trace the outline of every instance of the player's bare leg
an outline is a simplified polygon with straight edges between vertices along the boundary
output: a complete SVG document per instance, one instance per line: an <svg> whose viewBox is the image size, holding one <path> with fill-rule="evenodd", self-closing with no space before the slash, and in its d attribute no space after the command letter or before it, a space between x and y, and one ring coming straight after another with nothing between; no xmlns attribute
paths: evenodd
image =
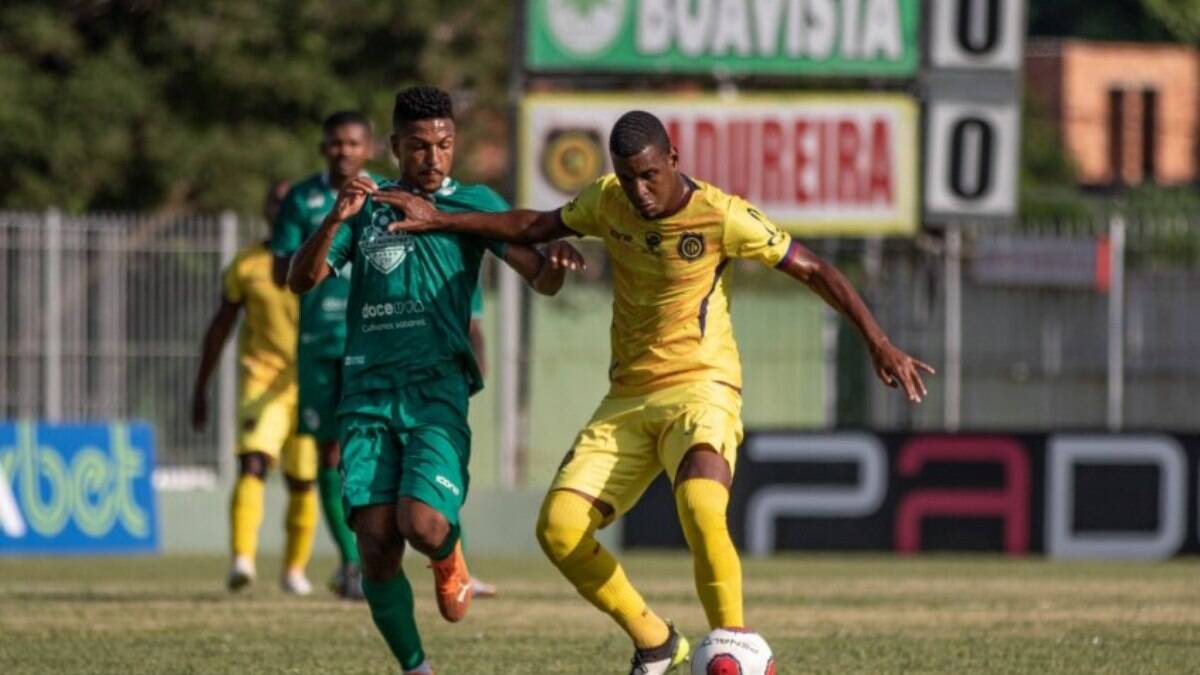
<svg viewBox="0 0 1200 675"><path fill-rule="evenodd" d="M693 556L696 588L711 628L739 628L744 626L741 569L739 557L728 531L726 514L732 475L726 460L710 445L700 444L690 448L676 472L675 485L675 499L682 528Z"/></svg>
<svg viewBox="0 0 1200 675"><path fill-rule="evenodd" d="M396 504L378 504L355 509L352 520L363 569L363 590L372 614L372 619L405 673L430 673L415 620L412 589L402 570L401 564L405 543L397 526Z"/></svg>
<svg viewBox="0 0 1200 675"><path fill-rule="evenodd" d="M458 525L451 524L441 512L420 500L409 497L402 497L397 513L397 526L405 540L417 550L430 557L435 581L435 590L440 613L447 621L456 622L464 618L470 606L473 594L473 585L462 551Z"/></svg>
<svg viewBox="0 0 1200 675"><path fill-rule="evenodd" d="M543 503L537 527L537 537L545 553L584 598L614 619L635 643L631 675L657 675L671 671L686 660L689 649L687 642L673 627L654 613L629 581L617 560L594 537L596 530L615 515L613 505L569 488L550 491Z"/></svg>

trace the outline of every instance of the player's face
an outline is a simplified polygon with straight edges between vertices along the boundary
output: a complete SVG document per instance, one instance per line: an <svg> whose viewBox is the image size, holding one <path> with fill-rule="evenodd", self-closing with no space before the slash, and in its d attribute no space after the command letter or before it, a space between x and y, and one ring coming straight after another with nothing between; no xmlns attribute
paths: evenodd
<svg viewBox="0 0 1200 675"><path fill-rule="evenodd" d="M360 124L345 124L331 130L325 137L320 147L322 153L326 160L330 174L338 178L351 178L359 174L370 157L372 146L370 134L367 128Z"/></svg>
<svg viewBox="0 0 1200 675"><path fill-rule="evenodd" d="M629 157L612 156L615 173L628 199L644 219L657 219L678 202L680 195L680 184L677 173L678 158L674 147L668 153L652 145Z"/></svg>
<svg viewBox="0 0 1200 675"><path fill-rule="evenodd" d="M429 194L440 189L444 180L450 173L453 161L456 129L454 121L448 118L436 118L412 122L394 133L392 139L393 152L399 161L403 180Z"/></svg>

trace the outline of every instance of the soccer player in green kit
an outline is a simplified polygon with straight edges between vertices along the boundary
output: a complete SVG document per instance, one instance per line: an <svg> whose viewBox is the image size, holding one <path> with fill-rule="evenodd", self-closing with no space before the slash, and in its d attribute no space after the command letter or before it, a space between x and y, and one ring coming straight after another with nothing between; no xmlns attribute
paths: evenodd
<svg viewBox="0 0 1200 675"><path fill-rule="evenodd" d="M345 517L338 466L340 458L336 409L340 397L342 364L346 339L345 307L350 290L349 273L331 279L301 299L298 356L299 390L299 433L315 436L319 449L318 489L323 513L332 538L340 553L341 563L331 582L332 590L342 597L361 598L361 568L356 542ZM315 232L333 207L340 189L355 177L368 175L363 168L372 155L373 143L370 123L362 113L342 110L327 117L322 125L323 137L319 149L326 162L326 169L297 183L288 193L278 215L269 246L275 257L273 278L281 287L285 284L290 259L304 241Z"/></svg>
<svg viewBox="0 0 1200 675"><path fill-rule="evenodd" d="M467 425L468 398L483 385L468 333L472 297L484 252L490 251L517 271L540 293L553 294L561 287L566 269L583 267L580 253L560 242L542 252L520 245L505 245L471 236L437 234L416 236L388 231L389 224L403 216L392 206L397 192L416 192L444 211L506 211L509 205L488 187L458 183L449 177L454 151L455 125L450 96L436 88L414 87L398 93L393 118L392 150L401 164L402 180L379 184L367 177L354 178L341 189L333 209L293 258L287 284L297 293L307 292L348 263L355 265L347 311L347 337L342 400L338 408L342 448L343 489L363 562L363 587L373 619L406 674L430 673L413 614L413 593L400 565L405 542L432 559L439 610L449 622L463 618L472 595L470 579L461 550L459 512L469 486L470 431Z"/></svg>

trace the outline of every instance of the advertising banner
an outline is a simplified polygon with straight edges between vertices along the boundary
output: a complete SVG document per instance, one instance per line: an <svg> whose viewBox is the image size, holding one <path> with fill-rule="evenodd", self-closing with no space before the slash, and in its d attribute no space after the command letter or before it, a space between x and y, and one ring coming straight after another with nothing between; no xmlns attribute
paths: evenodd
<svg viewBox="0 0 1200 675"><path fill-rule="evenodd" d="M1157 433L941 434L768 432L748 434L740 452L729 512L730 531L740 549L757 556L788 550L877 550L910 553L933 550L1002 552L1010 555L1045 554L1052 557L1103 559L1164 559L1178 554L1200 552L1200 487L1194 479L1200 469L1200 437ZM670 488L661 477L623 522L623 544L630 547L684 548Z"/></svg>
<svg viewBox="0 0 1200 675"><path fill-rule="evenodd" d="M525 59L528 70L557 72L730 73L821 76L912 77L920 63L918 45L920 8L918 0L529 0L526 17Z"/></svg>
<svg viewBox="0 0 1200 675"><path fill-rule="evenodd" d="M709 96L700 95L570 94L564 95L530 95L522 107L519 201L522 207L553 210L612 167L606 150L609 130L622 113L641 108L659 116L667 127L686 173L749 200L790 233L805 236L914 234L918 226L917 105L911 97L897 94L833 94Z"/></svg>
<svg viewBox="0 0 1200 675"><path fill-rule="evenodd" d="M0 554L150 553L158 550L158 534L156 502L151 480L154 467L154 439L151 425L140 423L49 424L23 421L0 423Z"/></svg>

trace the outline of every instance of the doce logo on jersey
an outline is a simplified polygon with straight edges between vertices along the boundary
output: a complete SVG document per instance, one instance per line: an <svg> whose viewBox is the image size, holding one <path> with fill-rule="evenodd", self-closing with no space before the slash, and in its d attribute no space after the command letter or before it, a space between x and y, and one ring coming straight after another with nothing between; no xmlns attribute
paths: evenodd
<svg viewBox="0 0 1200 675"><path fill-rule="evenodd" d="M405 232L389 232L388 227L391 223L400 220L399 216L390 206L374 210L371 219L371 226L359 246L366 260L379 272L385 275L395 270L415 247L412 236Z"/></svg>
<svg viewBox="0 0 1200 675"><path fill-rule="evenodd" d="M621 32L626 12L626 0L546 0L546 5L548 24L556 41L562 49L580 57L591 56L608 49Z"/></svg>

